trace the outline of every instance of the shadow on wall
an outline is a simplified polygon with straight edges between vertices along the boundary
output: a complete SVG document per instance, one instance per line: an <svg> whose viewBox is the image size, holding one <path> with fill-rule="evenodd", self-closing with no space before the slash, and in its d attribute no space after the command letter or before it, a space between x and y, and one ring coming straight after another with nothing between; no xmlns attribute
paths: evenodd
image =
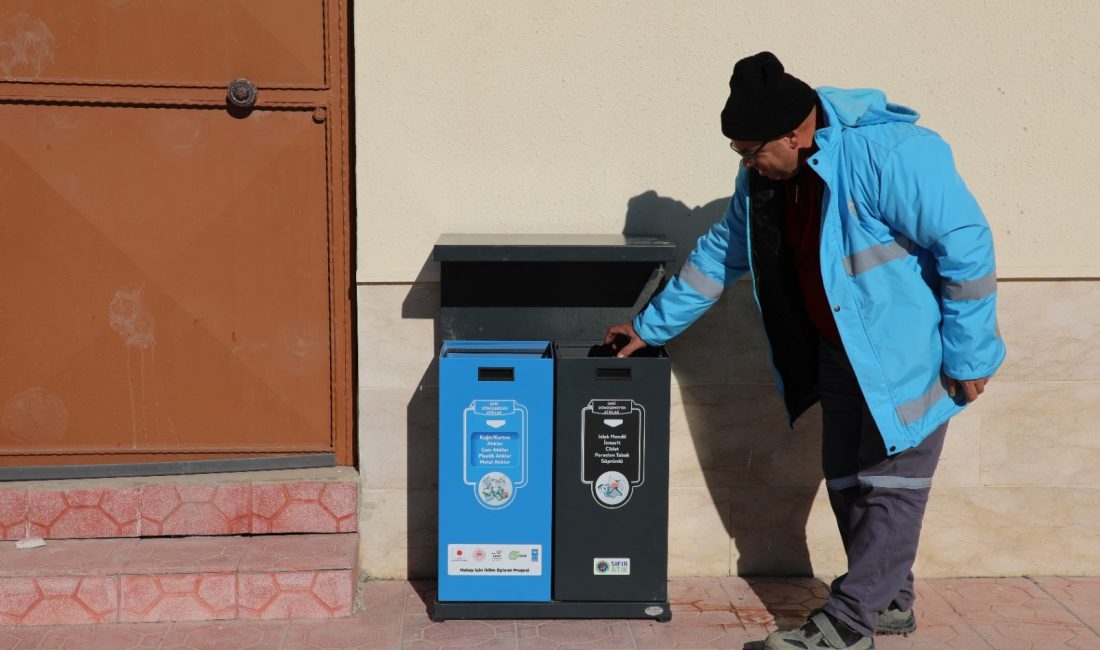
<svg viewBox="0 0 1100 650"><path fill-rule="evenodd" d="M821 480L820 459L820 413L817 406L802 416L793 431L787 426L786 415L776 389L767 341L747 277L727 288L722 298L697 322L667 345L674 364L671 487L706 487L715 509L735 547L730 572L742 576L813 575L806 535L806 522ZM670 273L677 271L700 237L723 216L729 197L694 208L651 191L629 200L624 234L665 234L677 244L677 260L669 267ZM685 449L688 435L695 454ZM689 537L695 531L683 530L678 534ZM682 416L677 415L676 403L682 404Z"/></svg>
<svg viewBox="0 0 1100 650"><path fill-rule="evenodd" d="M411 579L436 577L436 557L438 510L438 356L425 370L406 405L406 532L406 575ZM413 284L402 303L401 319L431 319L433 323L433 349L438 350L442 341L439 313L439 290L436 284Z"/></svg>
<svg viewBox="0 0 1100 650"><path fill-rule="evenodd" d="M814 575L806 539L806 522L820 483L820 413L817 406L802 416L792 432L787 425L782 403L777 393L768 348L749 282L744 280L728 288L720 301L707 314L668 345L673 359L673 410L670 484L673 490L670 541L673 569L700 565L699 574L731 573L742 576ZM436 500L438 403L438 361L426 368L406 407L408 498L407 516L408 576L412 578L434 577L437 512ZM698 238L723 216L728 197L694 208L651 191L629 199L623 234L665 234L677 244L677 259L668 266L669 273L677 272ZM438 284L413 284L402 305L402 319L434 319L435 349L441 343ZM706 488L712 510L699 513L694 501L677 503L679 488ZM701 542L693 539L715 518L722 520L727 539ZM736 563L728 561L728 539L734 543ZM712 558L695 565L691 556Z"/></svg>

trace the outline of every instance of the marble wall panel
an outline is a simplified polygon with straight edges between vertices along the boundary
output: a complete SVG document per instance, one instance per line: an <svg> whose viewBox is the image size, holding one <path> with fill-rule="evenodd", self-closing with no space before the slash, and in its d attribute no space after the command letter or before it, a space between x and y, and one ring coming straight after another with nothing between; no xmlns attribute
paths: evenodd
<svg viewBox="0 0 1100 650"><path fill-rule="evenodd" d="M439 289L437 284L387 284L383 285L361 285L357 286L358 358L359 388L407 389L417 385L438 386L438 372L436 357L440 343L438 326L439 302Z"/></svg>
<svg viewBox="0 0 1100 650"><path fill-rule="evenodd" d="M782 403L773 385L733 384L726 386L681 386L673 389L670 426L671 430L670 480L672 485L682 487L769 486L813 486L821 479L820 460L820 411L816 406L801 416L794 429L790 429Z"/></svg>
<svg viewBox="0 0 1100 650"><path fill-rule="evenodd" d="M982 425L982 458L981 475L983 484L991 486L1055 486L1100 487L1100 438L1097 434L1097 424L1100 420L1100 382L1004 382L990 388L981 398L985 409Z"/></svg>
<svg viewBox="0 0 1100 650"><path fill-rule="evenodd" d="M698 320L666 345L673 361L672 386L723 385L727 380L727 371L729 364L721 361L729 359L732 354L726 303L728 299L724 296Z"/></svg>
<svg viewBox="0 0 1100 650"><path fill-rule="evenodd" d="M915 571L922 577L1041 575L1100 575L1100 510L1100 490L1094 488L1040 487L986 487L965 488L948 487L934 488L926 517Z"/></svg>
<svg viewBox="0 0 1100 650"><path fill-rule="evenodd" d="M669 498L669 561L668 568L670 576L710 576L727 574L730 543L728 531L729 513L729 491L725 489L709 490L705 488L671 488Z"/></svg>
<svg viewBox="0 0 1100 650"><path fill-rule="evenodd" d="M819 484L800 487L744 487L731 489L730 533L732 541L730 560L730 575L765 576L792 575L832 575L843 572L845 564L842 546L823 486Z"/></svg>
<svg viewBox="0 0 1100 650"><path fill-rule="evenodd" d="M1002 281L998 283L998 320L1007 348L1007 357L997 376L998 381L1100 381L1100 280L1077 281Z"/></svg>
<svg viewBox="0 0 1100 650"><path fill-rule="evenodd" d="M367 489L362 492L360 502L360 544L359 555L360 569L367 577L379 579L398 579L434 577L436 573L437 497L435 490L405 490Z"/></svg>
<svg viewBox="0 0 1100 650"><path fill-rule="evenodd" d="M438 462L438 393L435 388L418 385L397 389L365 389L360 391L360 407L359 428L361 481L367 489L430 489L436 485Z"/></svg>
<svg viewBox="0 0 1100 650"><path fill-rule="evenodd" d="M944 446L934 480L936 486L966 486L970 487L980 485L980 472L982 456L982 431L983 415L990 403L987 397L992 393L988 392L961 413L950 420ZM1001 388L997 386L989 390L997 391Z"/></svg>

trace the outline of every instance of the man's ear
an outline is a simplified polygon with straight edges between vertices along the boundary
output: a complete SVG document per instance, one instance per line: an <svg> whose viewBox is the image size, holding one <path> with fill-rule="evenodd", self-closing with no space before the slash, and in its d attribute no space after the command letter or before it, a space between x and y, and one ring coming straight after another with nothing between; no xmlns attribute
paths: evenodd
<svg viewBox="0 0 1100 650"><path fill-rule="evenodd" d="M790 149L797 149L799 145L799 139L797 131L793 130L781 137Z"/></svg>

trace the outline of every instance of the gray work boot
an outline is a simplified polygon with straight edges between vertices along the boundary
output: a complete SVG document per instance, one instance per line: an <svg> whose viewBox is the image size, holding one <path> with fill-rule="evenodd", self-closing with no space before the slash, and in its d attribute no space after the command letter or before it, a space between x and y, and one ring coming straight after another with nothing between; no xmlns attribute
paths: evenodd
<svg viewBox="0 0 1100 650"><path fill-rule="evenodd" d="M889 609L878 615L876 635L882 635L886 636L908 634L914 632L917 626L913 610L900 610L891 605ZM810 617L822 612L821 607L811 611Z"/></svg>
<svg viewBox="0 0 1100 650"><path fill-rule="evenodd" d="M906 610L899 610L892 606L888 610L880 614L878 618L877 629L877 634L886 635L894 635L907 634L913 632L916 628L916 620L912 609Z"/></svg>
<svg viewBox="0 0 1100 650"><path fill-rule="evenodd" d="M841 621L835 619L824 612L818 612L812 616L800 628L785 632L774 632L768 635L764 643L765 650L871 650L875 647L873 638L864 636L853 630Z"/></svg>

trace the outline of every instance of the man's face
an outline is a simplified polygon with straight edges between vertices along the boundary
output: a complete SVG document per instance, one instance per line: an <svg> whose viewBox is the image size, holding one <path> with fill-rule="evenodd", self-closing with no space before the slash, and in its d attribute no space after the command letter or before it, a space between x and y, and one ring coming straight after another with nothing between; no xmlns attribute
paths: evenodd
<svg viewBox="0 0 1100 650"><path fill-rule="evenodd" d="M746 167L756 170L761 175L773 180L784 180L793 177L798 171L800 162L797 148L791 145L794 141L794 134L788 134L773 140L765 141L749 141L735 140L731 142L731 148L741 155L741 163Z"/></svg>

